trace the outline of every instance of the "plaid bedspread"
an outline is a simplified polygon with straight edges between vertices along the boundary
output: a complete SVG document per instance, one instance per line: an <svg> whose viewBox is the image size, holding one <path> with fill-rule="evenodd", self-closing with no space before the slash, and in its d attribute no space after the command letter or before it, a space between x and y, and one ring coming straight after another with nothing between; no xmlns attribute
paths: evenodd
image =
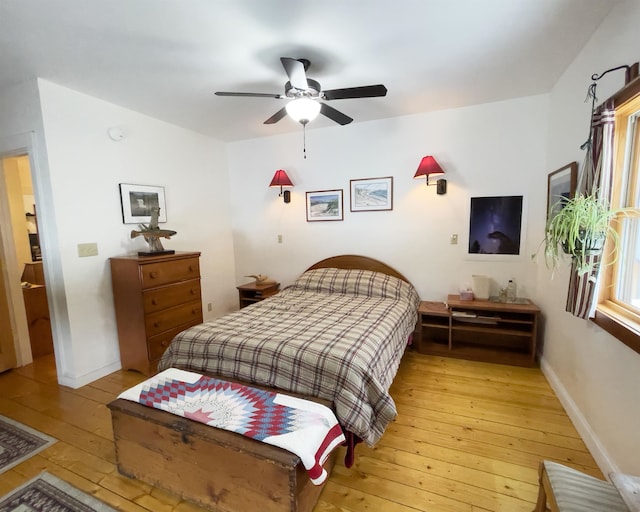
<svg viewBox="0 0 640 512"><path fill-rule="evenodd" d="M306 272L293 284L274 296L226 316L190 328L177 335L159 363L159 371L171 367L212 374L300 394L331 400L342 428L358 436L369 445L375 444L396 415L395 405L388 391L399 365L410 335L415 328L419 298L414 288L404 281L375 272L355 270L319 269Z"/></svg>

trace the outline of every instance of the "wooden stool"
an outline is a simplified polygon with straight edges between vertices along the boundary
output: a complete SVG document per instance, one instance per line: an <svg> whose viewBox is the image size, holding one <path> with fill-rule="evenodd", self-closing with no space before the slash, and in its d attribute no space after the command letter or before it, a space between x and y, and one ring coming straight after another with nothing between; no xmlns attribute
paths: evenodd
<svg viewBox="0 0 640 512"><path fill-rule="evenodd" d="M540 484L538 499L534 512L544 512L548 510L555 512L628 512L638 510L628 508L616 486L610 483L590 476L560 464L548 461L541 461L539 468L539 480Z"/></svg>

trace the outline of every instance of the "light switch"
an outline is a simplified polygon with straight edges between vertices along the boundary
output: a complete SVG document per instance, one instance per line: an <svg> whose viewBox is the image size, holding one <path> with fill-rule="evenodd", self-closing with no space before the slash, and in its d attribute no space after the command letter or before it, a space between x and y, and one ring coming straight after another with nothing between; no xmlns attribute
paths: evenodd
<svg viewBox="0 0 640 512"><path fill-rule="evenodd" d="M458 235L456 234L452 234L450 237L450 244L455 245L458 243Z"/></svg>
<svg viewBox="0 0 640 512"><path fill-rule="evenodd" d="M97 243L83 243L77 245L78 256L81 257L98 256L98 250Z"/></svg>

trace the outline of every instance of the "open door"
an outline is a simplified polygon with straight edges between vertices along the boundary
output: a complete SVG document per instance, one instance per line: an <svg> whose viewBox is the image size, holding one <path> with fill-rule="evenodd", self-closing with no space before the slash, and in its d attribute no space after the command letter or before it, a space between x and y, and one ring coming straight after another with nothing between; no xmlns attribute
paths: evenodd
<svg viewBox="0 0 640 512"><path fill-rule="evenodd" d="M21 282L22 266L21 261L26 258L31 261L31 253L28 236L24 236L24 247L21 252L17 250L15 232L22 229L13 220L22 217L22 223L26 226L24 218L24 209L22 204L22 191L18 192L20 202L9 195L9 190L20 188L16 180L17 173L7 173L6 163L16 157L0 155L0 371L30 363L32 358L29 342L29 332ZM12 216L12 209L17 212Z"/></svg>
<svg viewBox="0 0 640 512"><path fill-rule="evenodd" d="M6 286L7 276L5 261L3 255L2 243L0 239L0 372L16 367L16 356L14 344L14 333L12 317L7 298L9 291Z"/></svg>

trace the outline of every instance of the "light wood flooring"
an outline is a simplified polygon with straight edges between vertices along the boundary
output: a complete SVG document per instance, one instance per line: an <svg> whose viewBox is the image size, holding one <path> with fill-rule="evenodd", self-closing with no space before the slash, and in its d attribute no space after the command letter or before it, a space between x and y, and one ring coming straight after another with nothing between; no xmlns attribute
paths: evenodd
<svg viewBox="0 0 640 512"><path fill-rule="evenodd" d="M511 367L428 356L410 351L406 354L392 389L399 413L375 449L360 445L356 451L356 463L350 470L338 461L314 512L510 511L532 511L536 499L538 462L543 458L561 462L601 478L601 473L539 369ZM122 511L141 512L196 512L200 509L152 486L119 475L116 468L110 414L105 405L121 391L144 379L135 372L119 371L76 390L57 385L52 358L48 356L33 364L0 375L0 413L59 439L57 443L0 476L0 496L5 494L45 469Z"/></svg>

